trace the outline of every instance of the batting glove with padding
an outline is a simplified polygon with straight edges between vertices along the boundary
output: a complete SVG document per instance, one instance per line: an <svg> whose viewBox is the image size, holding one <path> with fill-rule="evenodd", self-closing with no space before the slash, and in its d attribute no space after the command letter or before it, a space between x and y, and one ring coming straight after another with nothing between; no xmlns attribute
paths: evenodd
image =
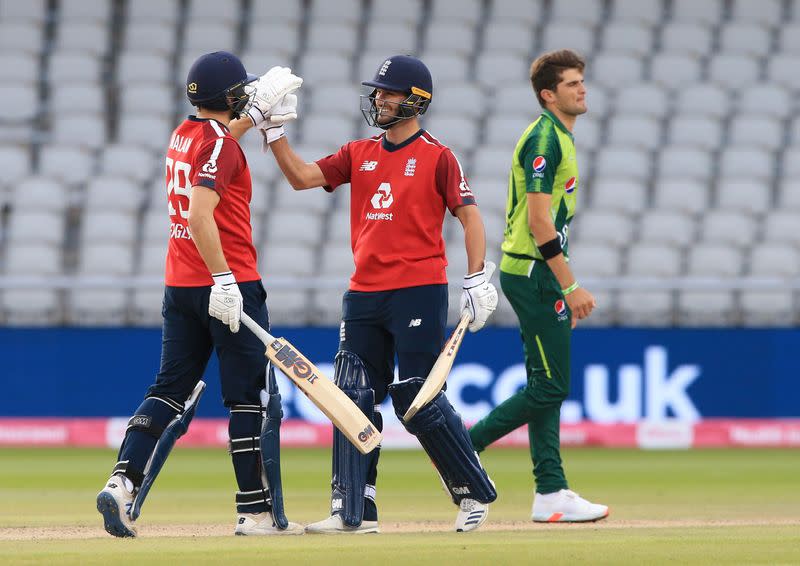
<svg viewBox="0 0 800 566"><path fill-rule="evenodd" d="M210 316L217 319L230 328L231 332L235 333L239 332L241 315L243 306L243 299L240 290L231 271L222 273L212 274L214 283L211 289L208 312Z"/></svg>
<svg viewBox="0 0 800 566"><path fill-rule="evenodd" d="M288 94L272 108L269 116L261 123L256 128L260 130L264 140L264 145L262 149L266 152L268 148L268 145L279 139L286 134L283 125L297 118L297 96L294 94Z"/></svg>
<svg viewBox="0 0 800 566"><path fill-rule="evenodd" d="M265 74L257 80L245 86L245 91L250 97L246 112L255 127L268 119L276 105L283 100L286 95L294 92L302 86L303 79L291 73L291 68L277 66L272 68Z"/></svg>
<svg viewBox="0 0 800 566"><path fill-rule="evenodd" d="M460 303L460 310L462 314L470 314L470 323L468 327L471 332L476 332L484 326L489 317L496 308L498 303L498 294L496 288L490 281L492 275L497 265L490 261L485 261L483 270L465 276L463 282L463 290Z"/></svg>

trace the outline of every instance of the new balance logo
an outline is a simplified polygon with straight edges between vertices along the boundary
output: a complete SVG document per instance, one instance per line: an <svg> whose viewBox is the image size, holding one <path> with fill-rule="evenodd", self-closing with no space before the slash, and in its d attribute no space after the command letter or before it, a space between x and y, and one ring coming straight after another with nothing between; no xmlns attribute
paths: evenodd
<svg viewBox="0 0 800 566"><path fill-rule="evenodd" d="M422 319L411 319L408 326L409 328L413 327L417 327L421 326Z"/></svg>
<svg viewBox="0 0 800 566"><path fill-rule="evenodd" d="M366 160L368 161L364 161L360 167L359 171L374 171L378 165L378 161L372 161Z"/></svg>

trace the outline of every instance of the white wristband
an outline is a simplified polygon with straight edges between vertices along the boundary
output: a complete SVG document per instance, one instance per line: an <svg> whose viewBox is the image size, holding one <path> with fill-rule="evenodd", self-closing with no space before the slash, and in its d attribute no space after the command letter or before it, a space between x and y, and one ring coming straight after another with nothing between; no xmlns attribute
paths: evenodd
<svg viewBox="0 0 800 566"><path fill-rule="evenodd" d="M215 284L222 285L227 285L236 284L235 278L232 272L228 271L214 274L211 274Z"/></svg>

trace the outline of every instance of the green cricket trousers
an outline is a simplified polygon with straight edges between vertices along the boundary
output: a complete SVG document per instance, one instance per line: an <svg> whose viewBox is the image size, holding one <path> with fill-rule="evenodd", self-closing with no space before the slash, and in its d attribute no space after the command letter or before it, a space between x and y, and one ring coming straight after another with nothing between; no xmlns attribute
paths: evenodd
<svg viewBox="0 0 800 566"><path fill-rule="evenodd" d="M568 488L560 455L560 407L570 391L570 360L571 314L555 277L545 262L535 261L529 276L511 274L500 271L501 287L519 319L527 377L526 386L494 409L469 430L475 449L480 452L495 441L526 423L528 427L530 450L537 492L545 494Z"/></svg>

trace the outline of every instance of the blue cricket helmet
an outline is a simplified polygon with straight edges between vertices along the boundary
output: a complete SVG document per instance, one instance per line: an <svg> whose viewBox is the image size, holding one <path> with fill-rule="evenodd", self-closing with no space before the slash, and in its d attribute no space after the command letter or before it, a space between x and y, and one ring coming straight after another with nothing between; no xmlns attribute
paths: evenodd
<svg viewBox="0 0 800 566"><path fill-rule="evenodd" d="M433 80L430 72L422 61L414 57L406 55L396 55L387 59L381 64L372 80L362 82L362 85L373 88L372 94L362 96L362 113L369 124L385 129L402 120L411 118L425 113L432 99L433 91ZM399 110L395 120L385 124L379 124L377 120L379 114L374 103L375 93L377 89L406 93L407 97L405 101L399 105ZM367 104L363 104L366 98Z"/></svg>
<svg viewBox="0 0 800 566"><path fill-rule="evenodd" d="M243 86L258 79L256 75L247 73L240 59L234 54L224 51L219 51L203 55L194 62L188 73L186 84L187 97L194 106L201 106L216 110L230 110L237 114L242 111L249 98L244 92Z"/></svg>

